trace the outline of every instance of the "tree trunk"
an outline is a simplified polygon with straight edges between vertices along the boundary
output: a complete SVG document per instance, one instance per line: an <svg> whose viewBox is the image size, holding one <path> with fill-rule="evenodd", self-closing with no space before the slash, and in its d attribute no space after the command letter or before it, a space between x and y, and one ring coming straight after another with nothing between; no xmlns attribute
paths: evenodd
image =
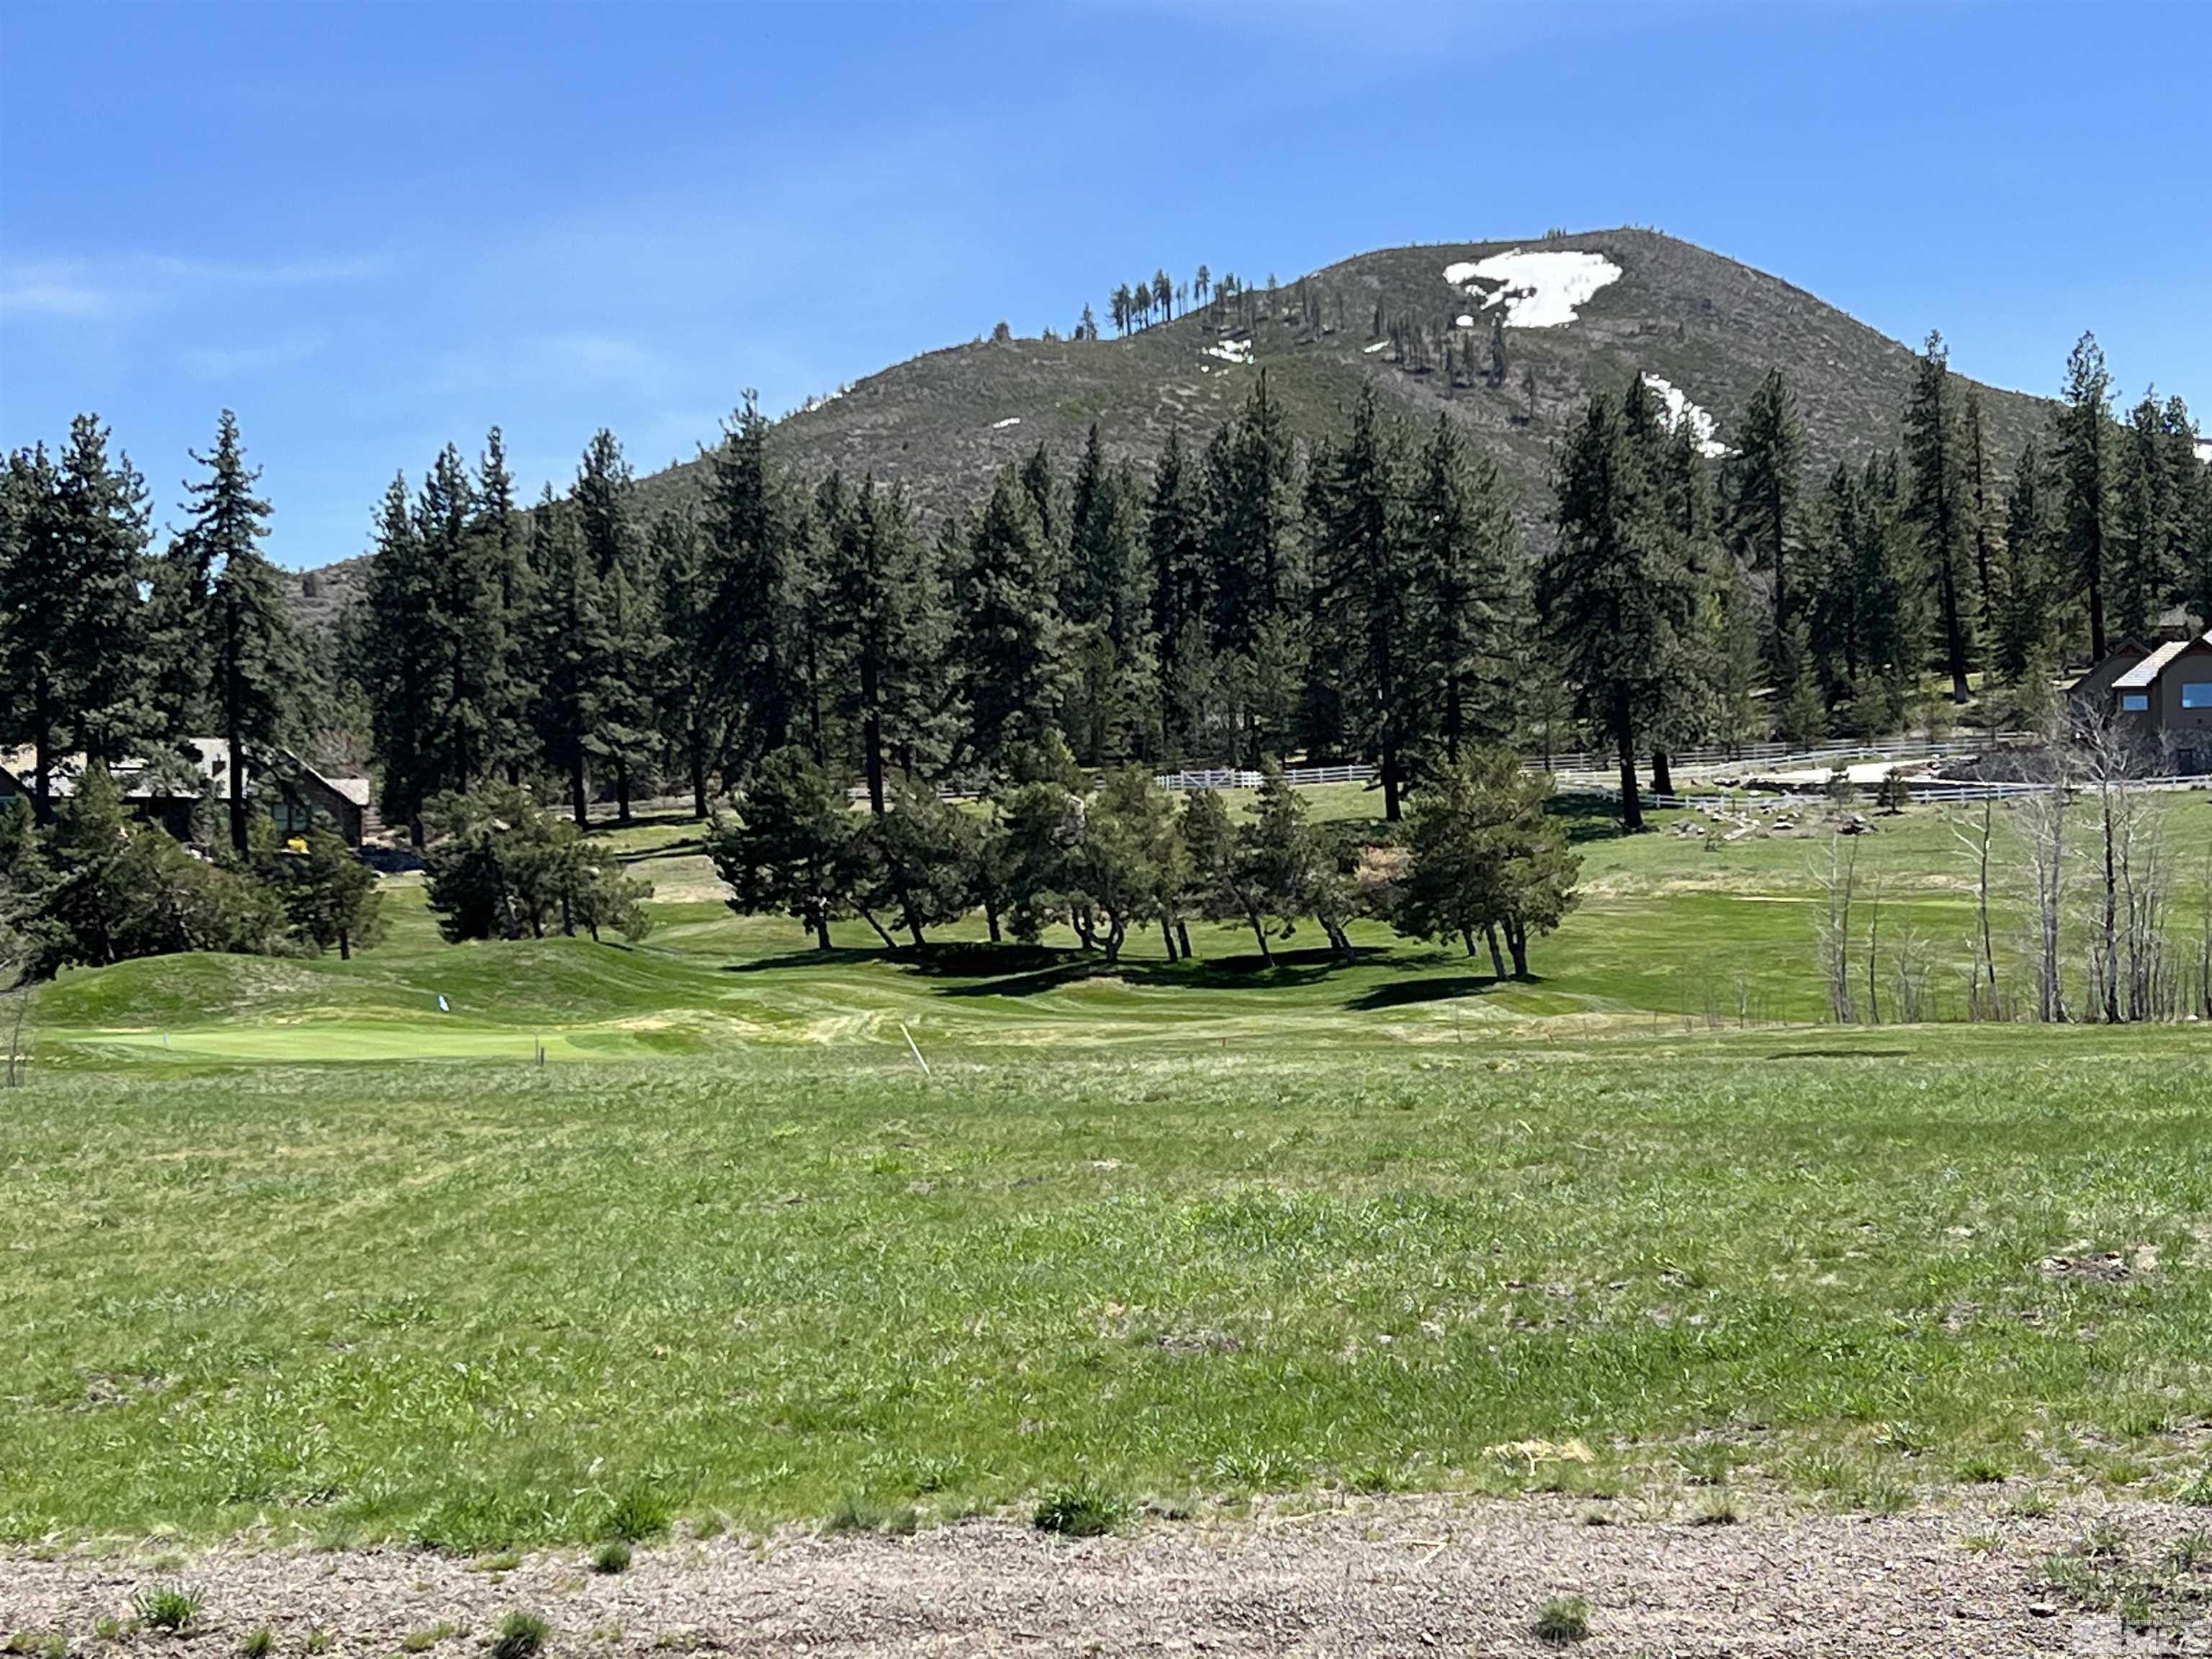
<svg viewBox="0 0 2212 1659"><path fill-rule="evenodd" d="M1177 939L1182 957L1187 960L1195 959L1186 923L1179 917L1176 921L1176 927ZM2208 992L2212 992L2212 986L2208 986Z"/></svg>
<svg viewBox="0 0 2212 1659"><path fill-rule="evenodd" d="M229 757L230 776L228 784L230 836L234 852L242 857L247 850L247 825L245 800L242 744L236 721L234 718L228 722L227 740Z"/></svg>
<svg viewBox="0 0 2212 1659"><path fill-rule="evenodd" d="M571 806L574 823L580 829L588 827L588 812L585 770L580 745L571 762L569 770Z"/></svg>
<svg viewBox="0 0 2212 1659"><path fill-rule="evenodd" d="M1637 774L1634 720L1625 693L1616 693L1613 732L1618 753L1622 810L1622 827L1624 833L1637 833L1644 828Z"/></svg>
<svg viewBox="0 0 2212 1659"><path fill-rule="evenodd" d="M817 947L820 951L826 952L832 949L826 913L817 909L811 921Z"/></svg>
<svg viewBox="0 0 2212 1659"><path fill-rule="evenodd" d="M1386 736L1382 745L1380 773L1383 795L1386 822L1395 823L1401 821L1397 752L1395 740Z"/></svg>
<svg viewBox="0 0 2212 1659"><path fill-rule="evenodd" d="M1652 787L1655 795L1668 795L1674 793L1671 775L1670 757L1664 749L1654 748L1651 757Z"/></svg>
<svg viewBox="0 0 2212 1659"><path fill-rule="evenodd" d="M1178 960L1177 948L1172 926L1168 917L1164 914L1160 919L1160 925L1167 961L1172 965Z"/></svg>
<svg viewBox="0 0 2212 1659"><path fill-rule="evenodd" d="M706 777L703 735L699 729L695 717L690 732L689 762L696 817L703 822L709 815Z"/></svg>
<svg viewBox="0 0 2212 1659"><path fill-rule="evenodd" d="M1244 908L1265 966L1271 968L1276 963L1267 939L1263 920L1261 914L1255 907L1247 903Z"/></svg>
<svg viewBox="0 0 2212 1659"><path fill-rule="evenodd" d="M885 929L867 907L861 907L861 915L888 949L896 951L898 947L898 942L889 931Z"/></svg>
<svg viewBox="0 0 2212 1659"><path fill-rule="evenodd" d="M865 714L863 721L864 767L871 813L880 817L885 810L880 711L878 707L876 665L871 653L864 652L860 664L860 690Z"/></svg>
<svg viewBox="0 0 2212 1659"><path fill-rule="evenodd" d="M1514 976L1517 979L1528 978L1527 948L1527 937L1525 927L1510 917L1505 925L1506 942L1512 958Z"/></svg>
<svg viewBox="0 0 2212 1659"><path fill-rule="evenodd" d="M628 826L633 822L630 801L629 766L626 756L618 755L616 763L616 777L618 825Z"/></svg>
<svg viewBox="0 0 2212 1659"><path fill-rule="evenodd" d="M338 931L337 940L342 962L350 961L350 950L349 933L348 930L342 928Z"/></svg>
<svg viewBox="0 0 2212 1659"><path fill-rule="evenodd" d="M995 900L986 899L984 907L986 913L988 942L998 944L1002 942L1002 933L1000 914Z"/></svg>
<svg viewBox="0 0 2212 1659"><path fill-rule="evenodd" d="M1498 928L1496 923L1487 923L1485 929L1486 944L1495 977L1503 981L1507 975L1506 965L1501 951Z"/></svg>
<svg viewBox="0 0 2212 1659"><path fill-rule="evenodd" d="M1471 959L1476 956L1476 949L1474 933L1472 927L1462 927L1461 933L1465 949L1465 955Z"/></svg>
<svg viewBox="0 0 2212 1659"><path fill-rule="evenodd" d="M54 817L52 790L53 722L44 697L42 683L37 705L33 738L35 775L33 786L34 820L40 828L50 827Z"/></svg>

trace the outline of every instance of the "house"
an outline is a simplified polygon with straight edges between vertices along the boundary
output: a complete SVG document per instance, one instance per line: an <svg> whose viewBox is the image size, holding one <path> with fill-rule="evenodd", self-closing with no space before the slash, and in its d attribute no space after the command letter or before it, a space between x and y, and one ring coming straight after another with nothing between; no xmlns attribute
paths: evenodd
<svg viewBox="0 0 2212 1659"><path fill-rule="evenodd" d="M325 823L353 848L381 830L368 778L326 776L285 750L253 746L247 752L246 798L270 815L286 836L301 834L317 823ZM128 811L142 821L155 823L181 841L192 839L196 815L211 801L219 811L229 795L229 748L220 738L181 738L172 750L157 756L129 758L112 769ZM33 796L35 755L27 749L0 752L0 799ZM73 795L86 763L81 753L62 756L52 764L49 792L57 802Z"/></svg>
<svg viewBox="0 0 2212 1659"><path fill-rule="evenodd" d="M2112 706L2110 695L2114 682L2122 675L2133 670L2157 648L2154 642L2131 636L2115 642L2106 654L2087 670L2068 691L2067 699L2071 724L2078 732L2105 716Z"/></svg>
<svg viewBox="0 0 2212 1659"><path fill-rule="evenodd" d="M2200 635L2163 642L2110 673L2113 658L2098 665L2069 694L2078 719L2087 716L2108 720L2115 729L2130 734L2145 750L2164 757L2174 769L2185 773L2212 771L2212 630ZM2104 684L2101 692L2091 687L2099 679Z"/></svg>

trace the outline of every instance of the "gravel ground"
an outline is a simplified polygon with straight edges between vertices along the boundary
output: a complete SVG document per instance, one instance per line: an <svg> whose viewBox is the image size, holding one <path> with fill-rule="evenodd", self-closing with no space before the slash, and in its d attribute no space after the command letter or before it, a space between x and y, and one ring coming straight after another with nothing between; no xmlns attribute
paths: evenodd
<svg viewBox="0 0 2212 1659"><path fill-rule="evenodd" d="M319 1629L334 1654L393 1655L410 1633L459 1627L419 1650L455 1659L474 1653L507 1611L523 1607L549 1620L553 1653L704 1650L744 1655L1505 1655L1546 1652L1531 1623L1547 1598L1574 1595L1590 1603L1588 1655L2014 1655L2046 1653L2212 1653L2212 1627L2147 1641L2053 1595L2039 1583L2041 1560L2079 1543L2092 1522L2124 1528L2131 1559L2153 1562L2201 1516L2171 1505L2079 1506L2037 1520L2011 1515L1996 1498L1880 1519L1773 1510L1726 1527L1633 1518L1595 1527L1565 1500L1485 1502L1405 1498L1214 1522L1149 1522L1128 1535L1082 1542L1053 1538L1005 1521L970 1521L904 1538L791 1536L759 1547L726 1539L641 1548L627 1573L592 1575L581 1548L533 1553L504 1573L400 1549L326 1553L225 1548L180 1559L137 1553L15 1553L0 1566L0 1631L62 1631L82 1646L102 1618L128 1619L141 1588L181 1582L203 1600L197 1633L183 1644L148 1632L124 1638L138 1648L228 1656L247 1630L269 1626L280 1656L306 1652ZM2001 1535L1994 1553L1967 1548L1969 1537Z"/></svg>

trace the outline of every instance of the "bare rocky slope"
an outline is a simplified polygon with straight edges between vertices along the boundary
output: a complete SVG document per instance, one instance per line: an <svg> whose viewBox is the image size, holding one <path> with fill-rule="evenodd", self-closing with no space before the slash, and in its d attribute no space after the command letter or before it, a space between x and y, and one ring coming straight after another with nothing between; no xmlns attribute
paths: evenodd
<svg viewBox="0 0 2212 1659"><path fill-rule="evenodd" d="M1782 368L1801 403L1816 471L1893 442L1914 353L1785 281L1654 231L1621 228L1512 241L1422 245L1361 254L1254 297L1253 306L1203 307L1122 338L981 341L923 354L855 383L840 396L779 422L772 442L786 460L808 475L839 468L905 484L927 514L976 496L995 469L1042 444L1070 465L1095 420L1115 454L1149 462L1176 426L1199 438L1240 404L1263 369L1298 430L1318 432L1370 384L1417 422L1443 411L1477 434L1516 486L1532 523L1548 512L1551 453L1568 420L1593 386L1624 385L1633 373L1658 377L1716 421L1715 442L1725 446L1738 412L1770 366ZM1493 307L1510 307L1510 279L1447 280L1446 270L1516 251L1598 255L1620 273L1577 304L1571 322L1507 328L1504 379L1454 377L1389 339L1394 320L1431 338L1440 333L1487 368ZM2045 416L2042 399L1984 387L1984 410L1993 458L2002 470ZM311 620L327 621L366 575L365 557L304 574L299 603ZM704 465L693 460L641 481L647 510L696 495Z"/></svg>

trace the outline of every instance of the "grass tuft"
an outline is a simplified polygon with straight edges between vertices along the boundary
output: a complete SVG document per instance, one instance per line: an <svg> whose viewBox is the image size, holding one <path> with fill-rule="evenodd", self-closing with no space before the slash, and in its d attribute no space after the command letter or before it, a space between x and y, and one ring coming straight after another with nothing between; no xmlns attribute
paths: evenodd
<svg viewBox="0 0 2212 1659"><path fill-rule="evenodd" d="M240 1659L268 1659L274 1649L275 1642L273 1633L264 1625L250 1631L241 1639L238 1650Z"/></svg>
<svg viewBox="0 0 2212 1659"><path fill-rule="evenodd" d="M604 1537L634 1543L661 1537L668 1532L673 1514L669 1505L647 1490L634 1488L619 1494L611 1504L599 1529Z"/></svg>
<svg viewBox="0 0 2212 1659"><path fill-rule="evenodd" d="M488 1659L534 1659L544 1650L550 1633L547 1620L534 1613L517 1607L505 1614L488 1650Z"/></svg>
<svg viewBox="0 0 2212 1659"><path fill-rule="evenodd" d="M1538 1640L1548 1645L1563 1646L1585 1640L1589 1633L1590 1605L1581 1597L1555 1597L1543 1603L1534 1621L1533 1631Z"/></svg>
<svg viewBox="0 0 2212 1659"><path fill-rule="evenodd" d="M199 1595L179 1583L143 1589L137 1593L134 1603L140 1623L147 1628L172 1633L184 1632L195 1623L203 1609Z"/></svg>
<svg viewBox="0 0 2212 1659"><path fill-rule="evenodd" d="M1128 1507L1123 1499L1088 1486L1071 1486L1055 1489L1039 1502L1032 1519L1037 1530L1072 1537L1096 1537L1115 1531L1126 1517Z"/></svg>
<svg viewBox="0 0 2212 1659"><path fill-rule="evenodd" d="M632 1548L628 1541L619 1539L611 1539L600 1544L592 1553L591 1559L592 1571L602 1575L616 1575L626 1571L632 1563Z"/></svg>

